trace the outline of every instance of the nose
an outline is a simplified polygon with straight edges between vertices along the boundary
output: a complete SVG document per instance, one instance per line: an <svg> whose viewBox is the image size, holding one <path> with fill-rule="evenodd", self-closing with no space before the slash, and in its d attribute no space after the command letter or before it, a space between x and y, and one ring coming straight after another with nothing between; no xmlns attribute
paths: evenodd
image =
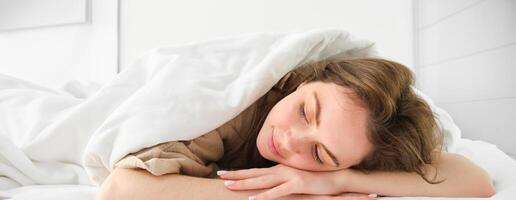
<svg viewBox="0 0 516 200"><path fill-rule="evenodd" d="M309 145L309 144L312 139L310 136L310 134L305 131L309 131L307 130L300 130L294 131L296 130L292 131L287 131L287 133L285 133L284 144L284 149L293 155L298 154L302 154L310 150Z"/></svg>

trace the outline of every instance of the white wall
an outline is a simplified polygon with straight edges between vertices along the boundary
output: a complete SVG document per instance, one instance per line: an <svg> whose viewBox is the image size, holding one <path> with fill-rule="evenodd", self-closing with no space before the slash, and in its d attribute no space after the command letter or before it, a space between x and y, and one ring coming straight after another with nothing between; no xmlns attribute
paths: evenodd
<svg viewBox="0 0 516 200"><path fill-rule="evenodd" d="M0 7L5 11L0 14L0 57L0 73L9 75L24 79L54 88L61 87L66 81L75 79L105 83L116 74L118 63L118 0L23 0L18 1L0 0ZM78 16L74 11L81 12Z"/></svg>
<svg viewBox="0 0 516 200"><path fill-rule="evenodd" d="M419 39L417 45L418 84L423 91L435 100L437 104L449 112L463 132L463 137L483 140L493 143L506 152L516 158L516 19L516 0L416 0L416 35Z"/></svg>
<svg viewBox="0 0 516 200"><path fill-rule="evenodd" d="M234 34L265 31L287 31L323 27L341 27L360 37L376 41L380 51L384 56L398 61L411 67L416 66L418 86L435 100L437 104L449 112L463 131L464 137L483 140L496 144L503 150L511 154L516 154L516 148L513 144L516 138L516 40L516 0L397 0L385 1L363 0L288 0L276 1L272 0L254 1L222 0L217 1L183 0L170 1L162 0L139 1L135 0L74 0L74 2L87 2L86 21L81 22L81 15L74 15L74 20L55 23L44 21L49 25L41 25L42 19L34 23L26 18L17 17L6 23L6 13L22 14L24 12L1 12L0 18L0 72L36 82L51 87L58 87L68 80L77 79L95 81L103 84L115 75L118 67L125 68L137 56L149 49L159 46L180 44ZM0 0L0 6L13 5L13 1ZM19 0L17 5L32 1L40 3L44 0ZM25 21L37 27L16 26ZM41 10L55 9L49 4ZM50 0L54 2L69 2L61 0ZM14 29L5 30L9 26Z"/></svg>
<svg viewBox="0 0 516 200"><path fill-rule="evenodd" d="M412 67L413 63L413 41L412 0L377 1L371 0L328 0L323 2L314 0L250 1L226 0L215 1L185 0L170 1L162 0L149 0L145 1L129 0L120 1L114 0L0 0L0 41L0 73L6 74L25 79L51 87L59 87L68 80L77 79L105 83L115 75L118 68L123 68L132 62L140 54L154 47L168 45L175 45L229 35L251 32L300 30L324 27L341 27L360 37L376 41L379 49L385 57L393 59ZM87 12L81 11L86 6ZM85 16L87 21L81 21Z"/></svg>
<svg viewBox="0 0 516 200"><path fill-rule="evenodd" d="M301 30L322 27L336 27L345 29L362 38L366 38L377 42L379 49L385 57L396 60L411 67L413 63L413 33L412 0L402 0L379 1L371 0L326 0L322 1L314 0L263 0L257 1L223 0L212 1L196 0L178 0L174 1L158 0L125 0L121 2L121 67L124 68L145 51L158 46L175 45L229 35L249 32Z"/></svg>
<svg viewBox="0 0 516 200"><path fill-rule="evenodd" d="M180 44L234 34L267 31L287 31L323 27L341 27L360 37L376 41L380 51L384 56L416 68L419 87L452 115L466 138L479 139L493 143L509 154L516 155L516 100L516 8L516 0L397 0L385 1L363 0L281 0L246 1L230 0L209 1L193 0L178 0L174 1L158 0L139 1L135 0L73 0L88 3L75 9L87 8L84 13L62 12L51 4L41 4L42 0L22 0L18 1L0 0L0 6L5 10L7 5L17 5L22 9L37 9L24 12L1 12L0 18L0 72L55 88L72 79L89 80L104 84L116 74L118 67L124 68L137 56L149 49L159 46ZM42 15L39 21L37 15L41 6L47 11L54 9L57 14L73 16L71 21L60 16L50 20L49 15ZM26 17L15 17L5 21L12 13ZM50 0L59 5L70 1Z"/></svg>

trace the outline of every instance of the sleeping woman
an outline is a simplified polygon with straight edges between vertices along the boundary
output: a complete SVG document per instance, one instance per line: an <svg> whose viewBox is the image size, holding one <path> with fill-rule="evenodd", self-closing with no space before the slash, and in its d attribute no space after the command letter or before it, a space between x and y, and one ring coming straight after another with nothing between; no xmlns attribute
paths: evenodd
<svg viewBox="0 0 516 200"><path fill-rule="evenodd" d="M129 154L117 163L115 168L101 186L98 199L252 199L264 200L281 199L368 199L377 196L431 196L454 197L490 197L495 192L491 179L485 171L462 156L446 152L445 144L433 112L427 103L415 93L411 87L414 81L411 71L399 63L377 58L326 60L297 67L279 80L273 88L234 118L212 131L190 141L170 141Z"/></svg>

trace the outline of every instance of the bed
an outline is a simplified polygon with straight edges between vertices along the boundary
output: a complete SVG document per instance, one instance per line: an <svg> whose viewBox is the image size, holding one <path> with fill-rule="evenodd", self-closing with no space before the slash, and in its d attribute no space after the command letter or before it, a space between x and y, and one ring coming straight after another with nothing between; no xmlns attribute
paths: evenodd
<svg viewBox="0 0 516 200"><path fill-rule="evenodd" d="M42 199L94 199L98 187L107 176L116 162L128 153L163 142L196 138L232 118L270 89L284 74L301 64L327 58L351 58L377 55L373 42L352 37L348 32L338 29L323 29L302 32L280 33L258 33L224 38L179 46L158 47L143 55L129 68L125 70L108 83L99 87L71 82L65 90L48 88L23 80L0 74L0 199ZM448 151L465 156L486 170L494 181L497 193L493 199L512 199L516 194L516 161L492 144L482 141L475 141L460 137L460 132L446 112L431 104L438 117L442 130L446 135ZM390 197L384 199L437 199L429 197ZM190 122L199 117L200 112L204 118L201 124L185 123L185 119ZM170 130L177 130L179 134L168 134Z"/></svg>
<svg viewBox="0 0 516 200"><path fill-rule="evenodd" d="M466 139L462 139L456 153L462 154L487 170L493 179L496 190L496 194L489 199L513 199L516 194L516 161L508 156L492 144L480 141L474 141ZM77 200L93 200L99 187L88 185L36 185L22 187L6 191L0 191L0 199L25 200L68 200L72 199ZM424 200L451 199L463 199L467 200L474 199L485 199L483 198L449 198L427 197L382 197L381 199L391 200L402 199L419 199Z"/></svg>

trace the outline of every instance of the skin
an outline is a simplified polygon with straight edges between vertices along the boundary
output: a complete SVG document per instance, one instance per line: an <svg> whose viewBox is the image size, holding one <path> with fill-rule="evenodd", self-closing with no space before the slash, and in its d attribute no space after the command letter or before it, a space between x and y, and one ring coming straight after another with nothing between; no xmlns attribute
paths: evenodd
<svg viewBox="0 0 516 200"><path fill-rule="evenodd" d="M103 183L97 198L101 200L125 199L246 199L249 195L259 200L272 199L289 200L293 199L300 200L304 199L327 200L371 199L376 194L388 196L437 196L460 197L491 197L495 192L491 179L485 171L467 159L459 155L436 151L435 166L424 166L430 170L429 177L433 177L432 169L438 169L438 180L446 178L445 182L438 184L428 184L416 173L377 171L367 174L347 168L363 160L373 147L366 138L367 111L357 101L353 101L351 90L329 83L314 82L300 85L296 91L283 99L273 108L267 117L256 141L257 147L262 156L280 164L269 168L257 168L226 172L219 177L225 180L193 177L176 174L168 174L156 177L142 170L115 168ZM318 146L323 164L319 164L312 156L312 144L324 145L335 155L340 165L336 166L326 151ZM315 105L311 92L316 92L322 107L319 124L315 123ZM268 144L268 138L272 133L274 129L274 140L279 149L280 155L275 154ZM306 103L307 119L302 118L299 107Z"/></svg>
<svg viewBox="0 0 516 200"><path fill-rule="evenodd" d="M350 169L344 169L336 171L318 172L305 171L279 164L270 168L257 168L220 173L221 178L228 180L232 184L224 183L228 189L234 191L255 191L255 189L269 189L253 196L255 200L261 200L278 199L282 197L299 194L322 195L335 195L350 192L366 194L378 194L384 196L420 196L443 197L490 197L495 194L495 189L489 175L482 169L466 158L457 154L435 151L432 155L437 162L423 166L427 172L427 178L438 180L447 179L443 182L438 184L429 184L414 172L392 171L374 171L367 173Z"/></svg>
<svg viewBox="0 0 516 200"><path fill-rule="evenodd" d="M361 162L374 147L367 139L367 120L368 112L358 101L352 98L352 90L333 83L315 82L301 84L295 91L284 98L275 105L269 113L257 137L256 145L261 155L267 159L287 166L310 171L329 171L348 168ZM321 108L318 112L320 118L317 125L316 118L316 97ZM273 141L278 153L268 144L273 134ZM313 152L314 146L322 164L315 158ZM333 154L338 162L338 166L331 158L329 152ZM300 110L304 110L305 116ZM329 150L327 152L323 145Z"/></svg>
<svg viewBox="0 0 516 200"><path fill-rule="evenodd" d="M472 163L458 156L436 151L434 160L445 161L439 166L424 166L430 169L441 168L442 173L451 176L439 176L450 180L438 185L430 185L414 173L389 172L366 175L348 168L359 163L373 150L373 145L367 140L367 119L368 113L358 100L353 98L353 90L332 83L312 82L301 84L296 91L286 97L276 104L268 115L257 138L256 144L261 155L265 158L280 164L270 168L240 170L231 172L219 171L220 177L229 181L224 182L228 189L235 191L265 189L269 190L254 196L250 199L273 199L292 194L337 195L343 192L357 192L374 195L374 193L387 194L394 196L401 194L408 195L435 195L441 193L446 193L451 196L469 195L474 194L471 190L474 186L484 194L493 194L493 188L484 172ZM467 170L477 174L474 178L482 177L485 184L479 184L460 190L450 189L457 185L457 172L448 173L461 164L461 171ZM384 184L388 182L398 182L406 184L406 188L412 188L405 193L399 193L398 188L389 188ZM316 104L314 93L320 105L320 114L319 124L316 123ZM317 144L317 151L321 158L322 164L313 155L312 148ZM330 151L338 161L339 166L329 157ZM298 110L305 110L306 117ZM319 146L325 145L329 152ZM374 183L378 188L369 187Z"/></svg>

